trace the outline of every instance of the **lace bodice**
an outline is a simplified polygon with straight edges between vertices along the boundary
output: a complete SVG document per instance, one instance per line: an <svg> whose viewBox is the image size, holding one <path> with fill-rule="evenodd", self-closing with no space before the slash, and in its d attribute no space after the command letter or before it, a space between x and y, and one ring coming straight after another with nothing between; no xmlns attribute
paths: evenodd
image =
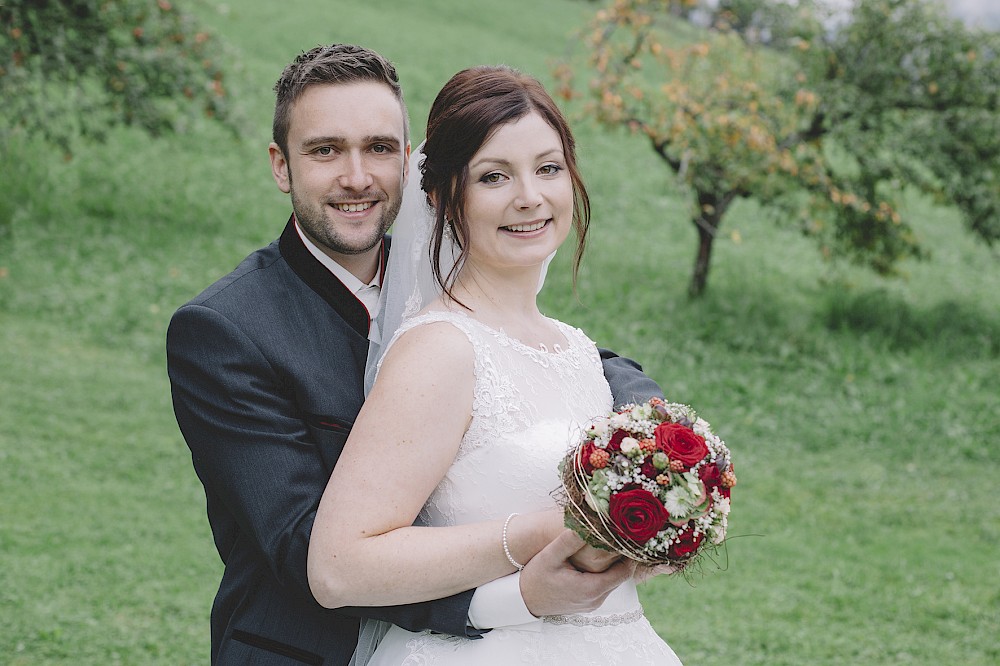
<svg viewBox="0 0 1000 666"><path fill-rule="evenodd" d="M595 344L580 330L552 319L568 343L550 350L534 348L463 313L452 311L431 311L404 322L395 337L414 327L436 322L447 322L464 333L475 352L475 385L471 420L454 462L420 514L423 522L429 525L453 525L500 517L511 512L524 512L555 506L551 492L559 487L557 464L586 423L612 409L612 397Z"/></svg>

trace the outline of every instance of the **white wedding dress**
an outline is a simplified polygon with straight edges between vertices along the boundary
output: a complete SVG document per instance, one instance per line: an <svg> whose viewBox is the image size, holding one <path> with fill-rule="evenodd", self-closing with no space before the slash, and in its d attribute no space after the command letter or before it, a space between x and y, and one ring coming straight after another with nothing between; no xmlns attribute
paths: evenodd
<svg viewBox="0 0 1000 666"><path fill-rule="evenodd" d="M412 327L446 321L466 334L475 352L475 391L471 423L450 469L425 505L420 517L426 525L445 526L501 518L513 512L529 512L556 506L551 493L560 486L557 465L584 424L612 409L612 398L595 344L580 330L555 321L568 345L550 350L532 348L460 312L432 311L405 321L396 337ZM599 609L587 614L551 617L525 625L494 629L476 640L426 632L414 633L392 626L368 663L375 666L509 666L515 664L555 666L616 665L629 666L682 664L667 644L658 637L642 613L634 582L628 581L613 592Z"/></svg>

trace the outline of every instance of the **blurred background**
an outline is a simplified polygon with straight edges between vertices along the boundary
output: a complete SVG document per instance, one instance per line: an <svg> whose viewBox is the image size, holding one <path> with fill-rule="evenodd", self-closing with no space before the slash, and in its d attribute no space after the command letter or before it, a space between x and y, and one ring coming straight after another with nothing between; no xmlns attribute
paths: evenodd
<svg viewBox="0 0 1000 666"><path fill-rule="evenodd" d="M658 578L641 588L648 617L686 665L1000 664L1000 519L994 474L1000 472L1000 113L1000 8L985 0L728 1L632 0L386 1L0 0L0 609L0 662L12 664L200 664L209 661L209 611L222 568L205 518L204 497L172 415L163 349L166 322L176 308L280 233L291 207L271 179L267 157L275 79L289 60L318 43L351 42L374 48L398 64L417 143L433 96L455 71L475 64L508 63L542 79L571 120L593 208L590 239L577 285L572 284L569 252L557 256L541 298L546 313L582 327L597 343L640 361L673 400L694 405L731 447L739 476L725 553L690 578Z"/></svg>

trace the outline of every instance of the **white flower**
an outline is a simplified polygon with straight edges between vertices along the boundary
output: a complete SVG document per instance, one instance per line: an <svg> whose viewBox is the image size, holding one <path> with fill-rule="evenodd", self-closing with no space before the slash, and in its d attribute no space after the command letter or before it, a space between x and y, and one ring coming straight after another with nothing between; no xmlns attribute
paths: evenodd
<svg viewBox="0 0 1000 666"><path fill-rule="evenodd" d="M630 437L626 437L622 439L620 445L621 451L627 455L639 450L639 442L634 438Z"/></svg>
<svg viewBox="0 0 1000 666"><path fill-rule="evenodd" d="M664 506L671 516L683 518L688 515L697 503L693 499L691 495L685 488L679 486L670 489L665 495L663 499Z"/></svg>
<svg viewBox="0 0 1000 666"><path fill-rule="evenodd" d="M596 419L590 428L591 431L595 437L603 437L607 435L609 427L609 419L603 416L602 418Z"/></svg>
<svg viewBox="0 0 1000 666"><path fill-rule="evenodd" d="M692 426L692 430L696 433L702 436L707 438L712 434L711 432L710 425L704 420L698 417L694 422Z"/></svg>
<svg viewBox="0 0 1000 666"><path fill-rule="evenodd" d="M632 410L633 417L637 420L648 420L652 418L653 412L652 406L647 403L644 403Z"/></svg>
<svg viewBox="0 0 1000 666"><path fill-rule="evenodd" d="M626 414L615 414L609 419L610 426L616 429L620 429L624 428L628 426L630 422L630 417Z"/></svg>

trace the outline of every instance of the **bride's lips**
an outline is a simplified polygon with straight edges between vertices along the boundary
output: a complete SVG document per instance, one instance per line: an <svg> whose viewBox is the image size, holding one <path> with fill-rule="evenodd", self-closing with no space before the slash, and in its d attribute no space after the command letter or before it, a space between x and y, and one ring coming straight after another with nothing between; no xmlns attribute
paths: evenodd
<svg viewBox="0 0 1000 666"><path fill-rule="evenodd" d="M550 221L549 219L541 219L539 220L501 227L501 230L514 234L530 234L541 230L547 226Z"/></svg>

